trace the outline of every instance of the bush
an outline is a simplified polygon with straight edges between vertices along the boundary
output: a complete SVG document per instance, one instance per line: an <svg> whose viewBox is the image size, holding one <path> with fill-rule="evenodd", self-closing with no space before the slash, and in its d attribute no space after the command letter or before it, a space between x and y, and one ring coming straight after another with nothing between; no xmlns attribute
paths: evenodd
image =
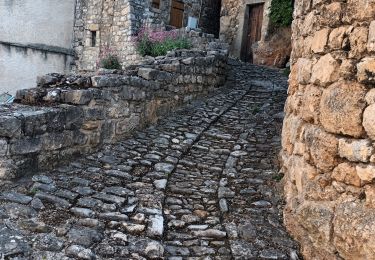
<svg viewBox="0 0 375 260"><path fill-rule="evenodd" d="M291 0L272 0L271 4L270 17L271 25L276 28L282 27L286 27L290 26L293 20L293 1Z"/></svg>
<svg viewBox="0 0 375 260"><path fill-rule="evenodd" d="M166 55L168 51L180 49L191 49L191 44L187 38L179 37L175 31L151 31L143 28L138 34L135 39L136 48L140 55L145 56L153 56L153 57Z"/></svg>
<svg viewBox="0 0 375 260"><path fill-rule="evenodd" d="M97 66L98 68L111 69L118 69L118 70L122 69L121 63L120 62L118 56L115 51L114 51L109 48L104 48L100 53L99 58L97 62Z"/></svg>

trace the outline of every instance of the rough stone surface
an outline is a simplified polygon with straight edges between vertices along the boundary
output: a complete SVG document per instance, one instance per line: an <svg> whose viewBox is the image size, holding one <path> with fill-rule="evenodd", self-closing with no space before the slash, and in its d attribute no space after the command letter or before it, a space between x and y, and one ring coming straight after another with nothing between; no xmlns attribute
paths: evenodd
<svg viewBox="0 0 375 260"><path fill-rule="evenodd" d="M76 76L87 82L83 87L70 78L75 76L54 74L57 78L55 82L43 85L42 80L37 88L18 91L15 104L0 107L0 176L3 180L21 176L36 169L48 169L54 167L59 162L70 159L77 155L97 151L105 144L113 142L146 125L157 121L159 117L188 102L195 98L208 94L224 83L225 77L227 56L224 50L213 47L208 50L180 50L154 61L152 65L144 65L134 66L123 71L109 72L94 75ZM52 102L45 99L51 91L58 91L58 97ZM166 162L160 162L161 171L168 173L171 171ZM126 175L126 172L112 171L109 175ZM156 141L163 143L168 139L160 138ZM102 158L109 164L113 163L111 159ZM153 75L149 77L144 76L147 71ZM145 160L153 160L156 158L145 158ZM186 64L186 59L190 59L190 63ZM137 76L139 74L149 79ZM12 163L13 159L18 163Z"/></svg>
<svg viewBox="0 0 375 260"><path fill-rule="evenodd" d="M282 224L280 187L278 171L275 163L280 146L281 116L286 95L286 79L277 71L232 61L226 86L211 94L208 98L195 100L149 127L134 132L132 136L122 138L113 144L108 144L98 151L75 159L65 165L13 182L5 182L0 188L1 196L0 207L0 253L12 259L213 259L246 259L252 258L290 259L299 255L298 244L290 238ZM253 85L249 80L255 78L260 82L270 81L274 84Z"/></svg>
<svg viewBox="0 0 375 260"><path fill-rule="evenodd" d="M374 19L375 11L375 0L362 0L334 1L322 0L306 1L302 0L295 3L294 18L292 29L292 44L291 71L282 136L282 150L280 154L285 181L284 187L286 202L284 213L284 222L294 238L301 243L301 250L305 259L370 259L374 257L375 245L370 234L375 222L373 214L374 205L375 155L374 157L375 123L374 59L375 27Z"/></svg>

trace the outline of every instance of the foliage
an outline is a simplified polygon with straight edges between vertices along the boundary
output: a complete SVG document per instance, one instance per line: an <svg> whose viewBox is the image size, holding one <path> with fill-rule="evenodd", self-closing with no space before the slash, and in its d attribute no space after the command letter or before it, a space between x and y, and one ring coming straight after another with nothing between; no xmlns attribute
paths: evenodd
<svg viewBox="0 0 375 260"><path fill-rule="evenodd" d="M153 57L166 55L168 51L180 49L190 49L191 45L189 41L185 38L178 36L177 31L153 31L148 29L142 28L138 34L135 38L135 42L137 50L141 56L147 56L154 56Z"/></svg>
<svg viewBox="0 0 375 260"><path fill-rule="evenodd" d="M122 69L121 64L117 55L115 52L108 48L101 52L97 66L101 68L110 69Z"/></svg>
<svg viewBox="0 0 375 260"><path fill-rule="evenodd" d="M287 68L286 68L282 71L283 75L289 77L289 75L291 71L289 67Z"/></svg>
<svg viewBox="0 0 375 260"><path fill-rule="evenodd" d="M290 26L292 22L293 18L293 2L295 1L289 0L272 0L271 4L270 17L271 25L276 28L285 27Z"/></svg>

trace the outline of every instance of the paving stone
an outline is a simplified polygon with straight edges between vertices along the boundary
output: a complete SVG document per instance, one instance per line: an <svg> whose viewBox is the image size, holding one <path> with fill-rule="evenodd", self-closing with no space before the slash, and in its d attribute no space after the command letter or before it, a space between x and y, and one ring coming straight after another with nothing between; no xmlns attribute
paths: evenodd
<svg viewBox="0 0 375 260"><path fill-rule="evenodd" d="M148 228L148 234L153 237L160 237L163 235L164 231L164 220L163 216L159 215L154 215L156 216L151 216L149 220L150 222Z"/></svg>
<svg viewBox="0 0 375 260"><path fill-rule="evenodd" d="M0 195L0 200L2 200L19 203L23 204L27 204L31 202L32 198L33 197L23 195L23 194L18 193L14 192L5 192Z"/></svg>

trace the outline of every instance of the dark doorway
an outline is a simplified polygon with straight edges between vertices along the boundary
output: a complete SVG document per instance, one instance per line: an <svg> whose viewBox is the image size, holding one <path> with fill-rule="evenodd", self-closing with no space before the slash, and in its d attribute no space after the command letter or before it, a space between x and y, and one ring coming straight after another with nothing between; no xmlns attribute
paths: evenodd
<svg viewBox="0 0 375 260"><path fill-rule="evenodd" d="M183 27L183 23L184 7L184 3L180 1L174 0L172 0L172 3L170 17L170 25L176 27L176 28L180 28Z"/></svg>
<svg viewBox="0 0 375 260"><path fill-rule="evenodd" d="M244 25L243 38L241 52L241 60L252 63L253 61L253 55L252 46L255 42L260 41L261 37L262 26L263 20L264 4L248 5L247 8L247 12L245 18Z"/></svg>
<svg viewBox="0 0 375 260"><path fill-rule="evenodd" d="M220 29L220 16L221 10L222 0L203 0L201 9L202 8L200 16L199 26L203 31L204 32L208 33L213 34L218 38L219 37Z"/></svg>

